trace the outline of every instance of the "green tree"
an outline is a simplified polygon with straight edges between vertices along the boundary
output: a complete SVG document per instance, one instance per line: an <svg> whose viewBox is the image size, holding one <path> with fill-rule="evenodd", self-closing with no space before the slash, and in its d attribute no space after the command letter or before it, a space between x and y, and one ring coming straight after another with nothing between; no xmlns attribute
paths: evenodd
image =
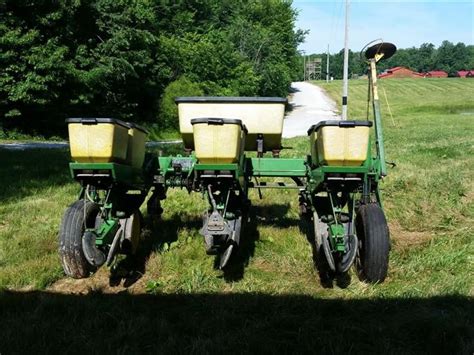
<svg viewBox="0 0 474 355"><path fill-rule="evenodd" d="M449 73L451 73L454 62L454 58L453 54L454 46L451 42L447 41L443 41L441 45L437 50L435 58L435 65L438 69L443 70Z"/></svg>
<svg viewBox="0 0 474 355"><path fill-rule="evenodd" d="M449 73L450 76L456 76L457 70L472 70L474 67L474 46L461 43L454 44L448 41L444 41L437 50L432 43L424 43L418 48L414 47L406 49L398 49L395 55L387 60L379 62L378 67L380 72L392 67L403 66L422 73L434 70L443 70ZM351 77L360 75L366 72L366 67L365 60L360 58L359 53L349 51L349 76ZM342 79L343 63L343 49L340 52L330 55L330 75L337 79ZM303 57L300 56L297 64L300 81L302 78ZM326 62L326 53L314 54L314 56L321 56L323 71L325 74Z"/></svg>
<svg viewBox="0 0 474 355"><path fill-rule="evenodd" d="M244 0L236 2L232 0L197 0L175 1L147 0L4 0L0 4L1 17L0 26L0 120L3 127L42 132L65 132L64 118L71 116L112 116L133 121L154 122L163 127L169 127L169 119L160 117L162 99L169 84L178 81L182 87L198 83L204 95L270 95L286 96L290 82L294 79L297 60L296 49L305 34L294 29L296 14L288 0Z"/></svg>
<svg viewBox="0 0 474 355"><path fill-rule="evenodd" d="M174 101L176 97L185 96L199 96L203 95L203 91L199 85L182 76L178 79L170 83L165 89L160 105L160 113L161 123L160 128L164 128L166 130L178 130L178 111L177 106Z"/></svg>
<svg viewBox="0 0 474 355"><path fill-rule="evenodd" d="M417 67L416 67L419 72L427 72L434 69L435 52L435 48L434 44L430 43L423 43L418 50L417 57Z"/></svg>

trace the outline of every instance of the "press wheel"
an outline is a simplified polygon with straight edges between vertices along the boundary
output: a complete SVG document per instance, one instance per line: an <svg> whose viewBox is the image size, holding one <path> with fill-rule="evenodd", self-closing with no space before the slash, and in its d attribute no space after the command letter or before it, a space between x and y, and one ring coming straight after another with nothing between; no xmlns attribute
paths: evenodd
<svg viewBox="0 0 474 355"><path fill-rule="evenodd" d="M82 200L78 200L68 207L65 212L62 220L59 235L59 254L61 259L61 263L64 271L68 276L78 279L87 277L97 269L89 263L86 258L83 251L83 239L87 228L95 229L96 219L100 211L99 206L93 202Z"/></svg>
<svg viewBox="0 0 474 355"><path fill-rule="evenodd" d="M370 283L379 283L384 281L387 275L389 258L390 242L389 231L386 219L383 211L379 205L375 203L363 205L358 209L356 219L356 230L359 241L359 245L356 265L361 279Z"/></svg>

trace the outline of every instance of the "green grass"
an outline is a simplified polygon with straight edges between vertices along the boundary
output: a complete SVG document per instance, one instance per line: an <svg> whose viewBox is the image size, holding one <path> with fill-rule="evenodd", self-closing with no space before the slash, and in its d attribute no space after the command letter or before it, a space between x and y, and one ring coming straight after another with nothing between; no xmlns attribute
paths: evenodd
<svg viewBox="0 0 474 355"><path fill-rule="evenodd" d="M7 143L31 142L47 141L49 142L64 141L64 138L57 136L50 136L47 138L42 135L33 135L22 133L16 130L9 130L7 133L0 129L0 144Z"/></svg>
<svg viewBox="0 0 474 355"><path fill-rule="evenodd" d="M427 231L451 231L460 228L468 228L472 231L472 219L474 215L472 190L473 190L472 174L474 170L474 147L472 137L474 122L474 82L460 79L423 79L389 80L379 80L379 90L384 122L386 153L387 161L394 161L398 167L389 170L390 175L384 185L387 214L391 220L396 221L406 230ZM364 119L366 115L366 91L367 81L351 81L349 96L349 117L353 119ZM323 85L334 99L339 100L340 86L337 82ZM395 127L390 119L384 93L384 89L394 117Z"/></svg>
<svg viewBox="0 0 474 355"><path fill-rule="evenodd" d="M47 151L0 151L0 197L0 290L0 332L4 341L0 342L0 353L37 351L50 352L76 352L81 351L130 353L135 352L195 353L222 352L291 352L412 354L417 353L471 353L474 348L473 264L474 236L473 180L474 164L473 130L474 124L474 81L453 79L381 81L380 85L385 88L396 125L392 125L381 90L387 159L396 163L383 184L384 205L391 229L392 245L389 276L382 285L369 285L359 282L355 274L334 283L333 288L322 288L313 266L310 246L307 242L299 219L297 193L293 191L264 191L263 201L252 191L251 220L244 229L245 244L239 258L226 273L215 270L213 257L206 256L199 230L205 203L199 195L180 190L171 191L163 205L165 211L161 223L144 231L145 239L137 259L130 265L126 258L110 279L110 271L104 268L88 280L64 280L57 255L57 232L63 210L76 198L77 186L68 177L67 152ZM365 118L367 81L350 81L350 118ZM283 156L300 156L307 153L309 142L303 137L286 140L283 145L294 147ZM339 98L341 85L334 82L324 86L331 96Z"/></svg>
<svg viewBox="0 0 474 355"><path fill-rule="evenodd" d="M62 213L71 200L77 190L77 186L71 181L67 164L69 157L69 152L45 150L21 151L12 151L0 150L0 174L1 178L0 191L1 202L0 207L0 287L10 286L42 288L61 277L62 273L58 264L56 236Z"/></svg>

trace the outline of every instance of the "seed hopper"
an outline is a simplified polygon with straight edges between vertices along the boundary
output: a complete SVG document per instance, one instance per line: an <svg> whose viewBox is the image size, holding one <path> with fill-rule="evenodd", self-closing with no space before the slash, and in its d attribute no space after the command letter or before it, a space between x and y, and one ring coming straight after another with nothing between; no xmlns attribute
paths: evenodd
<svg viewBox="0 0 474 355"><path fill-rule="evenodd" d="M281 139L286 98L240 97L181 97L176 99L179 113L179 125L185 149L183 156L161 156L145 153L145 130L136 125L112 119L68 119L72 160L70 170L73 178L82 185L78 198L66 211L61 224L59 251L65 273L74 278L86 277L103 264L112 265L118 254L135 254L143 221L140 211L141 206L146 200L148 216L159 217L163 210L160 202L166 198L169 189L184 188L191 192L201 193L208 202L208 208L203 213L202 233L207 254L217 256L218 267L224 269L232 262L231 256L236 253L245 234L241 232L250 203L248 193L250 188L291 188L299 190L300 217L311 224L311 237L319 267L333 273L344 273L354 264L364 280L371 282L381 282L386 278L390 245L388 228L382 207L379 184L386 173L382 128L377 91L376 62L391 55L396 51L393 45L382 43L371 47L365 52L369 66L369 99L372 104L374 115L372 120L323 121L308 128L308 155L298 158L280 158ZM292 183L275 181L284 177ZM271 182L264 182L265 178L270 178Z"/></svg>

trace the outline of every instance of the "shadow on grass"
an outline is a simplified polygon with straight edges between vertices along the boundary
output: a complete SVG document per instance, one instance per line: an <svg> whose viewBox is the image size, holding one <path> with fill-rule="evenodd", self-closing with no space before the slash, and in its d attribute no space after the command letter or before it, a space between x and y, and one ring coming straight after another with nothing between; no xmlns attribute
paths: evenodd
<svg viewBox="0 0 474 355"><path fill-rule="evenodd" d="M3 201L13 198L22 198L32 194L41 189L53 187L58 187L73 182L70 175L68 163L71 161L69 149L40 149L14 150L0 149L0 160L2 163L0 166L0 199ZM183 148L181 144L176 144L172 145L163 145L163 147L149 149L157 155L160 150L162 155L177 154L183 154Z"/></svg>
<svg viewBox="0 0 474 355"><path fill-rule="evenodd" d="M297 226L301 223L299 219L288 217L288 212L291 207L289 203L284 204L251 205L248 215L248 222L244 224L241 237L241 245L237 252L231 260L231 264L224 270L224 277L226 281L231 282L240 281L244 276L246 266L248 266L250 260L254 255L256 242L260 239L260 234L258 230L258 226L265 225L283 229L293 226Z"/></svg>
<svg viewBox="0 0 474 355"><path fill-rule="evenodd" d="M149 217L145 219L146 226L142 241L136 255L127 257L121 260L111 272L110 281L110 286L117 286L123 281L123 286L128 287L140 279L146 273L146 263L152 252L161 250L165 243L169 245L178 240L178 230L184 226L189 229L198 230L202 227L202 220L181 214L176 213L169 218L153 222ZM290 204L272 204L263 206L251 206L247 216L247 222L243 223L240 246L234 252L228 264L223 271L223 277L228 282L234 282L242 280L250 260L254 255L256 243L259 239L258 225L272 225L281 228L298 225L299 220L286 217ZM215 267L218 268L219 258L215 257ZM204 239L201 245L204 249Z"/></svg>
<svg viewBox="0 0 474 355"><path fill-rule="evenodd" d="M169 245L178 240L178 229L184 224L180 215L174 214L171 219L161 220L155 223L151 223L150 219L147 219L148 224L142 241L136 255L131 255L119 261L115 267L111 270L110 281L110 286L118 286L123 280L123 286L128 287L132 285L137 281L145 274L147 260L154 251L160 251L165 244ZM228 265L223 271L223 277L228 282L234 282L243 279L245 271L250 259L254 255L255 243L259 238L259 234L255 223L251 221L243 225L241 236L241 242L240 247L235 250L230 260ZM200 229L202 226L202 220L194 219L186 222L186 227L192 229ZM218 268L219 261L219 257L215 257L215 268ZM204 248L204 238L202 241L202 248Z"/></svg>
<svg viewBox="0 0 474 355"><path fill-rule="evenodd" d="M49 150L39 149L20 151L15 151L0 149L0 160L2 163L0 166L0 199L3 201L13 198L22 198L31 194L38 190L55 186L61 186L72 181L69 171L68 164L70 160L69 150Z"/></svg>
<svg viewBox="0 0 474 355"><path fill-rule="evenodd" d="M135 255L129 255L119 261L111 271L109 282L111 286L118 286L123 280L123 286L128 287L132 285L142 277L146 271L146 264L150 256L154 252L159 252L166 245L170 245L178 240L178 230L184 226L189 229L199 229L202 225L202 220L198 219L185 217L181 214L175 213L170 218L164 219L159 218L155 220L148 215L144 220L144 226L142 234L142 239Z"/></svg>
<svg viewBox="0 0 474 355"><path fill-rule="evenodd" d="M327 262L322 248L317 248L315 237L314 223L311 217L305 215L300 218L298 225L301 233L305 235L307 241L310 245L312 250L312 257L314 269L318 273L321 286L325 288L334 288L335 285L342 289L346 288L350 285L352 280L349 272L341 273L336 273L331 270Z"/></svg>
<svg viewBox="0 0 474 355"><path fill-rule="evenodd" d="M273 226L280 228L285 228L299 226L299 218L288 217L288 213L291 208L289 203L284 204L271 204L252 206L255 221L258 225Z"/></svg>
<svg viewBox="0 0 474 355"><path fill-rule="evenodd" d="M223 276L226 282L234 282L242 280L244 278L245 270L254 254L255 250L255 243L259 240L260 236L257 226L258 222L256 220L257 212L255 207L251 206L249 211L244 218L245 221L242 227L240 241L240 245L231 258L228 265L223 270ZM218 266L218 258L216 258L215 266Z"/></svg>
<svg viewBox="0 0 474 355"><path fill-rule="evenodd" d="M126 293L118 294L63 295L44 292L0 292L0 309L2 341L0 346L2 353L184 353L309 353L336 354L471 354L473 349L474 306L471 297L447 296L422 299L322 299L301 295L227 294L130 295Z"/></svg>

